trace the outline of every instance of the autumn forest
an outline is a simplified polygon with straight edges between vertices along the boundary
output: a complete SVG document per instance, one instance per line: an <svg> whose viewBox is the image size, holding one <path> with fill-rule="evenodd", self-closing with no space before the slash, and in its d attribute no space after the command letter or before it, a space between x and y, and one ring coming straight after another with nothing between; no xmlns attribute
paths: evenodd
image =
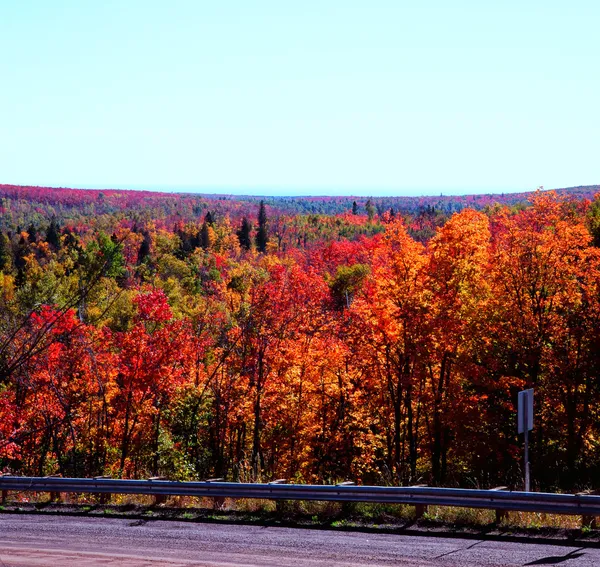
<svg viewBox="0 0 600 567"><path fill-rule="evenodd" d="M241 481L283 479L314 483L350 480L372 484L424 484L486 488L499 485L522 486L522 436L517 435L516 410L518 391L535 387L535 424L531 439L532 488L541 490L600 488L600 197L589 191L562 193L539 191L525 196L409 199L300 198L288 199L20 187L0 185L0 471L16 474L142 478L159 475L185 480L219 477Z"/></svg>

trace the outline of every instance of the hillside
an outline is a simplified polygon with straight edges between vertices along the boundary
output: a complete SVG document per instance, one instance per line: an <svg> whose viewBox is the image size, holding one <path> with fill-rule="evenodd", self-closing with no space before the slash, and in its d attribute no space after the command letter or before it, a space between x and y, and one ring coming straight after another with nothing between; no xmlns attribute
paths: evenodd
<svg viewBox="0 0 600 567"><path fill-rule="evenodd" d="M286 478L309 483L351 479L367 483L478 486L521 485L520 439L515 428L516 395L524 388L535 388L536 425L532 437L532 475L538 489L598 488L600 465L600 199L588 201L595 187L501 196L442 197L361 200L352 214L353 198L270 198L261 206L259 198L117 191L3 187L0 239L0 471L37 475L142 477L165 475L180 479L219 477L235 480ZM306 211L311 206L341 210L337 215ZM492 206L499 199L511 200L511 207Z"/></svg>

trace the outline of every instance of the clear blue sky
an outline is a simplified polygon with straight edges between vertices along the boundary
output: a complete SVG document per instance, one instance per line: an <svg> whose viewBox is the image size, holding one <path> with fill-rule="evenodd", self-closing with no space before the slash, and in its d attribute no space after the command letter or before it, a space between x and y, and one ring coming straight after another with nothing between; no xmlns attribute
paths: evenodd
<svg viewBox="0 0 600 567"><path fill-rule="evenodd" d="M152 187L288 194L391 194L488 192L600 183L600 79L599 2L571 0L302 1L4 0L0 2L0 183L100 187Z"/></svg>

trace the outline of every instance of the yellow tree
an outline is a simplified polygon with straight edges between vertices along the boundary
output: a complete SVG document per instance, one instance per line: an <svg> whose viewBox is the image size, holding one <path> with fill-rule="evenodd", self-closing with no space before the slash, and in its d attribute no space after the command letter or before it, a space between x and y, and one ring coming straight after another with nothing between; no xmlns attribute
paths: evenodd
<svg viewBox="0 0 600 567"><path fill-rule="evenodd" d="M444 482L448 467L448 454L461 427L465 414L477 400L469 400L465 392L479 370L472 355L474 343L478 336L485 336L481 314L490 295L490 289L486 278L489 265L490 237L489 219L482 213L467 209L452 217L437 233L429 243L427 264L423 267L426 272L426 332L422 335L421 358L426 374L426 398L428 406L425 420L431 455L431 472L434 483Z"/></svg>
<svg viewBox="0 0 600 567"><path fill-rule="evenodd" d="M495 219L493 281L495 288L497 322L494 335L495 355L505 374L519 378L523 386L537 388L536 430L534 440L537 445L536 455L552 462L563 463L564 472L560 473L557 467L553 473L545 467L536 474L544 482L555 482L551 475L562 474L572 484L577 481L578 462L595 419L594 400L598 400L597 363L599 312L599 287L600 267L598 250L591 246L592 238L582 216L571 203L555 195L539 193L535 198L532 207L514 216L503 210Z"/></svg>
<svg viewBox="0 0 600 567"><path fill-rule="evenodd" d="M421 416L420 391L422 387L419 370L419 345L423 330L423 321L426 309L423 270L426 260L423 246L411 239L402 221L397 221L387 226L383 242L374 255L372 273L350 308L351 322L349 340L355 355L355 364L363 371L362 388L370 407L372 424L379 433L384 475L389 480L404 482L414 480L417 474L419 423Z"/></svg>

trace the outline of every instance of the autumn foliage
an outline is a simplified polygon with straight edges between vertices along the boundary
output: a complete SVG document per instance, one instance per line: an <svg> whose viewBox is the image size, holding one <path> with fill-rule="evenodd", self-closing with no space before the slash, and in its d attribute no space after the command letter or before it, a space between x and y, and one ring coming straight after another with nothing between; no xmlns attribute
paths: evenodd
<svg viewBox="0 0 600 567"><path fill-rule="evenodd" d="M262 206L258 239L249 219L257 219L258 209L220 208L217 215L199 209L196 219L151 218L141 204L77 225L33 221L0 233L0 470L35 475L57 473L70 476L115 475L132 478L158 474L186 480L218 476L239 480L286 478L308 483L350 479L366 483L458 485L484 487L522 482L521 443L516 430L516 397L521 388L536 388L536 412L531 451L533 484L540 489L596 486L600 468L600 264L598 204L539 192L530 207L465 209L433 227L431 239L413 239L415 217L388 213L357 220L351 214L323 217L296 215Z"/></svg>

